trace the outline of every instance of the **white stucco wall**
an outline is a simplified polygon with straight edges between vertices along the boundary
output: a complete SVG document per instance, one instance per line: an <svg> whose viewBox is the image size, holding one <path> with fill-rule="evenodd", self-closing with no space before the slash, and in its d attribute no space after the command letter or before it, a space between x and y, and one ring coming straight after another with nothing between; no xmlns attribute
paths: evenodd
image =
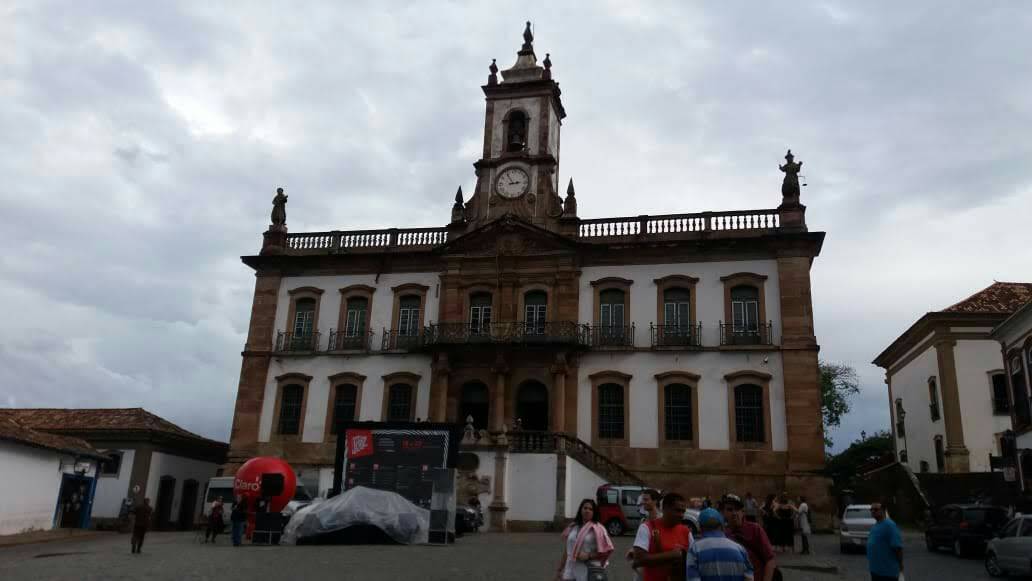
<svg viewBox="0 0 1032 581"><path fill-rule="evenodd" d="M118 518L123 501L129 495L129 486L135 455L135 450L128 449L124 450L107 450L106 452L122 451L122 462L117 476L102 476L98 477L92 515L101 518Z"/></svg>
<svg viewBox="0 0 1032 581"><path fill-rule="evenodd" d="M338 327L342 299L339 289L358 284L374 287L370 316L371 345L373 350L379 350L382 342L382 330L392 328L394 297L393 287L410 283L423 285L429 287L425 302L424 325L437 321L437 310L439 299L439 272L382 274L377 282L376 274L284 277L279 288L275 331L291 331L287 320L290 302L289 290L309 286L324 290L320 298L317 329L322 335L320 348L326 348L330 330Z"/></svg>
<svg viewBox="0 0 1032 581"><path fill-rule="evenodd" d="M496 464L494 451L478 451L473 453L477 456L479 462L479 466L476 473L478 477L487 477L490 482L489 491L476 495L481 505L481 509L484 519L484 524L483 531L490 530L490 517L489 506L494 499L495 470ZM469 499L461 497L457 499L458 505L465 505ZM507 478L507 483L513 483L512 478ZM513 484L519 486L521 482L517 481Z"/></svg>
<svg viewBox="0 0 1032 581"><path fill-rule="evenodd" d="M259 441L268 442L271 435L277 392L276 377L289 372L297 372L312 376L307 397L302 442L322 442L325 434L330 394L330 376L344 372L355 373L366 376L361 395L359 419L365 421L378 421L382 419L384 388L383 376L397 372L410 372L420 377L417 387L415 417L424 419L428 417L431 370L430 356L418 354L374 354L370 355L321 355L309 357L294 357L272 358L268 374L259 431Z"/></svg>
<svg viewBox="0 0 1032 581"><path fill-rule="evenodd" d="M702 344L710 346L719 345L719 323L725 319L724 284L721 277L741 272L748 272L767 276L764 286L766 319L773 322L774 343L780 343L780 300L777 265L775 260L756 260L673 264L588 267L583 268L580 281L579 318L581 322L592 322L594 318L594 289L590 282L607 277L618 277L633 280L630 290L630 313L625 314L628 323L632 322L636 325L635 346L647 348L651 346L649 323L656 323L658 295L655 279L670 275L684 275L698 278L696 293L697 322L702 324Z"/></svg>
<svg viewBox="0 0 1032 581"><path fill-rule="evenodd" d="M930 413L929 404L928 379L934 376L939 387L940 407L941 411L941 384L935 347L928 346L921 354L891 376L893 397L902 399L905 412L906 437L896 439L899 451L907 450L908 463L914 471L918 473L921 460L928 462L931 472L937 472L935 455L934 438L938 435L945 437L945 424L942 418L933 422ZM894 422L896 417L894 408L891 416Z"/></svg>
<svg viewBox="0 0 1032 581"><path fill-rule="evenodd" d="M53 528L56 507L62 480L61 457L58 453L0 440L0 466L4 475L0 480L0 535L13 534L32 529L48 530Z"/></svg>
<svg viewBox="0 0 1032 581"><path fill-rule="evenodd" d="M152 452L146 490L146 496L151 499L151 505L156 508L158 501L157 497L161 476L171 476L175 478L175 490L170 513L170 521L174 522L178 521L184 481L191 479L198 481L198 491L196 503L192 515L200 514L202 504L208 480L216 475L218 464L211 462L206 462L160 452Z"/></svg>
<svg viewBox="0 0 1032 581"><path fill-rule="evenodd" d="M655 352L612 352L589 352L581 358L578 374L578 438L587 442L592 442L592 386L590 375L610 369L631 375L629 406L629 444L633 447L657 447L659 442L658 421L660 405L656 374L671 371L683 371L699 375L698 390L700 448L725 450L730 448L729 400L727 383L723 376L736 371L751 370L773 375L770 385L771 435L773 451L784 451L787 446L783 375L780 353L774 352L711 351Z"/></svg>
<svg viewBox="0 0 1032 581"><path fill-rule="evenodd" d="M608 482L568 455L566 467L565 516L569 518L574 518L580 502L585 498L596 499L597 488Z"/></svg>
<svg viewBox="0 0 1032 581"><path fill-rule="evenodd" d="M992 412L992 391L990 371L1003 372L1003 362L999 343L992 340L958 340L954 350L958 389L962 413L961 414L965 443L970 453L969 462L971 472L990 471L988 455L999 454L998 435L1012 426L1010 415L997 415Z"/></svg>
<svg viewBox="0 0 1032 581"><path fill-rule="evenodd" d="M556 498L556 475L557 459L554 454L510 454L509 459L506 490L509 509L507 516L508 520L550 521L554 518Z"/></svg>

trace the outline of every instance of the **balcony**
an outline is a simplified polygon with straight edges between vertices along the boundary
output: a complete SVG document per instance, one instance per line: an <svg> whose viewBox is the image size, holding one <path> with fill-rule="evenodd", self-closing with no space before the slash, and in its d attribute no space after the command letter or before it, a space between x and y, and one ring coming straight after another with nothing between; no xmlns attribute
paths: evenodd
<svg viewBox="0 0 1032 581"><path fill-rule="evenodd" d="M315 332L308 334L298 335L284 331L278 331L274 347L274 351L280 353L312 353L319 350L321 333Z"/></svg>
<svg viewBox="0 0 1032 581"><path fill-rule="evenodd" d="M767 324L760 324L753 328L745 328L723 323L720 324L720 346L773 346L772 323L768 322Z"/></svg>
<svg viewBox="0 0 1032 581"><path fill-rule="evenodd" d="M635 328L633 323L629 325L586 325L586 330L588 343L591 348L608 349L629 349L634 347L634 340Z"/></svg>
<svg viewBox="0 0 1032 581"><path fill-rule="evenodd" d="M653 348L677 348L684 349L701 347L702 323L694 325L650 325L651 329L651 343Z"/></svg>
<svg viewBox="0 0 1032 581"><path fill-rule="evenodd" d="M587 346L587 339L584 326L570 321L556 322L498 322L485 324L461 323L436 323L427 327L423 335L423 343L428 346L484 344L506 344L531 346L538 345L556 345Z"/></svg>
<svg viewBox="0 0 1032 581"><path fill-rule="evenodd" d="M417 329L400 330L396 329L392 330L384 329L382 336L381 350L386 351L404 351L417 350L423 346L423 337Z"/></svg>
<svg viewBox="0 0 1032 581"><path fill-rule="evenodd" d="M349 336L346 332L330 329L327 351L369 351L371 348L370 343L371 333L367 332L363 332L358 334L353 333Z"/></svg>

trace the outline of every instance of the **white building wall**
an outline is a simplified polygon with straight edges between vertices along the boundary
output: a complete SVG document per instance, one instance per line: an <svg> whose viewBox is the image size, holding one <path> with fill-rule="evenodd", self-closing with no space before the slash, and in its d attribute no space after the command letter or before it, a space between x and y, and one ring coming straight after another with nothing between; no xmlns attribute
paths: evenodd
<svg viewBox="0 0 1032 581"><path fill-rule="evenodd" d="M490 523L489 507L494 497L493 493L494 489L496 464L494 451L477 451L473 453L477 456L479 462L479 466L476 472L478 477L487 477L490 483L489 490L480 494L477 496L481 506L481 510L484 518L484 526L482 530L491 530ZM458 498L457 501L460 505L464 505L468 502L469 498ZM515 482L510 478L507 478L507 483ZM519 481L516 481L516 485L519 485Z"/></svg>
<svg viewBox="0 0 1032 581"><path fill-rule="evenodd" d="M567 456L566 475L565 508L565 518L574 518L580 502L586 498L595 499L598 488L608 482L571 457Z"/></svg>
<svg viewBox="0 0 1032 581"><path fill-rule="evenodd" d="M0 466L4 475L0 480L0 535L13 534L29 530L48 530L52 528L62 480L61 457L59 453L0 440Z"/></svg>
<svg viewBox="0 0 1032 581"><path fill-rule="evenodd" d="M199 483L196 504L191 514L200 514L207 483L211 477L216 475L218 464L211 462L197 460L160 452L152 452L146 490L146 497L151 499L151 506L156 507L158 502L157 495L161 477L170 476L175 478L175 487L170 514L170 519L173 523L178 521L184 481L191 479L195 480Z"/></svg>
<svg viewBox="0 0 1032 581"><path fill-rule="evenodd" d="M774 343L780 343L780 296L776 260L754 260L673 264L590 267L583 268L580 281L579 320L588 324L594 320L594 289L590 282L607 277L618 277L633 280L630 290L630 313L626 314L627 321L636 324L635 346L647 348L651 346L649 323L657 323L658 294L655 279L670 275L684 275L698 278L696 293L697 322L702 324L702 344L710 346L719 345L719 323L725 319L724 284L721 277L741 272L748 272L767 276L764 287L766 318L773 322Z"/></svg>
<svg viewBox="0 0 1032 581"><path fill-rule="evenodd" d="M290 300L289 291L301 287L315 287L324 291L320 298L317 329L322 335L320 348L326 347L330 330L338 327L342 299L339 289L360 283L375 288L370 315L371 344L374 351L381 348L383 329L390 329L392 325L394 298L392 287L412 283L429 287L425 302L424 324L437 321L437 310L439 299L439 272L403 273L381 274L378 281L376 274L283 277L279 288L275 331L290 331L288 320Z"/></svg>
<svg viewBox="0 0 1032 581"><path fill-rule="evenodd" d="M989 454L999 455L998 435L1012 427L1010 415L994 415L992 407L992 389L990 371L1003 372L1003 362L999 343L992 340L958 340L954 352L962 423L965 443L969 451L969 463L971 472L989 471Z"/></svg>
<svg viewBox="0 0 1032 581"><path fill-rule="evenodd" d="M118 518L123 501L129 495L129 486L136 450L130 449L125 450L108 450L108 452L122 451L122 459L118 475L98 476L92 513L93 517L106 518Z"/></svg>
<svg viewBox="0 0 1032 581"><path fill-rule="evenodd" d="M506 487L508 509L507 516L508 520L527 521L550 521L554 518L556 498L556 477L557 459L554 454L510 454L509 459Z"/></svg>
<svg viewBox="0 0 1032 581"><path fill-rule="evenodd" d="M374 354L370 355L321 355L309 357L294 357L272 358L268 374L259 431L259 441L266 442L270 440L277 394L277 377L290 372L297 372L312 376L307 397L302 442L322 442L325 434L330 392L330 376L344 372L355 373L366 376L362 390L359 415L361 421L378 421L382 419L384 388L383 376L397 372L409 372L420 376L416 394L416 417L426 419L428 415L431 374L431 357L419 354L394 354L386 355Z"/></svg>
<svg viewBox="0 0 1032 581"><path fill-rule="evenodd" d="M589 352L581 358L578 374L578 438L587 442L592 442L592 383L590 377L594 373L609 370L630 374L629 443L631 447L656 448L658 444L659 395L656 374L672 371L684 371L701 376L698 385L700 449L726 450L730 448L729 402L727 383L723 376L736 371L751 370L773 375L770 384L771 435L773 451L787 450L787 440L783 374L780 352L708 351L622 352Z"/></svg>
<svg viewBox="0 0 1032 581"><path fill-rule="evenodd" d="M927 461L931 472L937 472L935 455L934 438L938 435L945 437L945 424L942 418L933 422L931 418L929 404L928 379L934 376L939 387L940 408L941 410L941 383L935 347L928 346L921 354L898 371L891 377L893 397L902 399L905 412L905 425L906 437L897 439L898 449L907 451L908 463L915 472L919 471L921 461ZM892 419L897 418L893 408Z"/></svg>

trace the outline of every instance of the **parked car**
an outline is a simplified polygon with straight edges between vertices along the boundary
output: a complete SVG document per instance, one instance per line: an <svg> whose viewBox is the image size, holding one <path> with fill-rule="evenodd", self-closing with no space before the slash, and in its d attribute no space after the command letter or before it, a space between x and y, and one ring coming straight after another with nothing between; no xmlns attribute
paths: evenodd
<svg viewBox="0 0 1032 581"><path fill-rule="evenodd" d="M610 536L619 536L629 531L635 532L642 521L638 506L638 500L641 493L646 487L635 485L622 485L606 484L597 489L597 502L599 506L600 520L607 528ZM700 511L688 508L685 513L683 522L692 530L693 534L698 534L699 529L698 518Z"/></svg>
<svg viewBox="0 0 1032 581"><path fill-rule="evenodd" d="M203 509L203 513L206 519L211 511L211 504L217 496L222 499L224 506L223 519L226 526L230 525L230 515L232 507L235 503L235 498L233 490L234 477L230 476L209 478ZM311 503L312 499L302 483L298 481L293 498L281 512L288 517L301 508Z"/></svg>
<svg viewBox="0 0 1032 581"><path fill-rule="evenodd" d="M929 551L936 551L940 547L950 547L956 556L961 557L977 554L984 554L987 543L1008 520L1007 510L1001 507L985 505L949 504L933 510L931 521L925 532L925 542Z"/></svg>
<svg viewBox="0 0 1032 581"><path fill-rule="evenodd" d="M840 526L840 551L844 553L852 549L865 547L870 529L877 523L871 514L871 504L852 504L847 506L843 514Z"/></svg>
<svg viewBox="0 0 1032 581"><path fill-rule="evenodd" d="M988 543L985 555L985 568L992 577L1000 577L1006 575L1032 575L1032 515L1018 515L1001 528L997 536Z"/></svg>

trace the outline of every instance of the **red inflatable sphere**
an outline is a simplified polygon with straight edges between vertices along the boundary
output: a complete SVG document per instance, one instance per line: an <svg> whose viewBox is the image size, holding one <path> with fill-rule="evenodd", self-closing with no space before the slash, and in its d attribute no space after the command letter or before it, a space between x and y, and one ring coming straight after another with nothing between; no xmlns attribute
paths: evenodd
<svg viewBox="0 0 1032 581"><path fill-rule="evenodd" d="M243 464L236 473L234 481L234 493L245 497L248 501L248 506L254 507L257 500L262 497L262 475L279 474L283 475L283 488L280 493L269 497L269 512L276 512L282 511L295 494L296 484L296 476L293 470L287 462L280 458L272 457L255 457Z"/></svg>

